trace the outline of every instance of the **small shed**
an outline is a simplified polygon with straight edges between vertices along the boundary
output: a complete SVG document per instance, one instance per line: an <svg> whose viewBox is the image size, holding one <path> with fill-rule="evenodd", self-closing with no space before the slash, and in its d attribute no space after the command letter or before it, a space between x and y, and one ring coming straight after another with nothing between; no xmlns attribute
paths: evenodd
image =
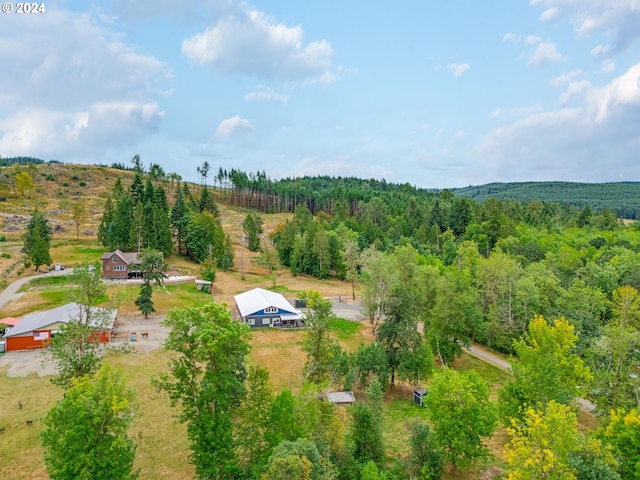
<svg viewBox="0 0 640 480"><path fill-rule="evenodd" d="M341 392L331 392L326 394L327 401L328 401L337 405L345 405L354 404L356 400L354 393L351 391L343 391Z"/></svg>
<svg viewBox="0 0 640 480"><path fill-rule="evenodd" d="M200 280L196 279L195 281L197 290L199 291L203 291L209 293L211 293L212 285L213 282L205 280Z"/></svg>
<svg viewBox="0 0 640 480"><path fill-rule="evenodd" d="M426 389L422 387L419 387L414 389L414 402L416 405L423 406L423 400L427 393Z"/></svg>

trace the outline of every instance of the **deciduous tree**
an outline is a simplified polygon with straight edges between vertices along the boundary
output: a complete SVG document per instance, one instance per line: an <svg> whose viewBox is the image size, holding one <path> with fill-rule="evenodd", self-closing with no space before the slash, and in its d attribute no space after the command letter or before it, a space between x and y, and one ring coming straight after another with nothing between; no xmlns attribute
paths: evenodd
<svg viewBox="0 0 640 480"><path fill-rule="evenodd" d="M487 437L492 434L496 426L497 415L495 405L489 401L489 387L474 371L464 374L449 369L445 369L435 374L425 403L436 441L441 448L445 461L453 464L454 469L469 466L477 460L486 458L489 453L488 448L482 443L482 437Z"/></svg>
<svg viewBox="0 0 640 480"><path fill-rule="evenodd" d="M98 480L125 480L137 478L138 472L132 471L136 447L127 432L133 420L133 392L125 386L124 373L104 365L92 378L88 375L73 379L72 384L63 397L47 414L44 420L45 428L41 435L42 442L45 452L45 462L48 475L55 480L73 480L77 479Z"/></svg>
<svg viewBox="0 0 640 480"><path fill-rule="evenodd" d="M154 381L157 388L167 391L173 402L181 405L180 421L187 422L187 431L191 446L191 459L199 478L222 479L233 478L239 474L233 431L233 419L235 411L245 395L244 382L246 378L245 358L249 350L248 340L250 333L247 325L231 321L231 316L226 306L214 303L197 308L172 309L162 323L171 329L164 348L176 353L169 363L170 374L162 375Z"/></svg>
<svg viewBox="0 0 640 480"><path fill-rule="evenodd" d="M579 386L587 384L592 380L592 374L581 358L574 353L577 337L574 332L574 327L564 319L555 320L553 325L548 324L543 317L537 315L529 325L528 331L524 338L514 344L519 361L512 366L513 378L499 393L503 413L506 419L519 417L526 407L544 408L551 401L568 405L580 392Z"/></svg>

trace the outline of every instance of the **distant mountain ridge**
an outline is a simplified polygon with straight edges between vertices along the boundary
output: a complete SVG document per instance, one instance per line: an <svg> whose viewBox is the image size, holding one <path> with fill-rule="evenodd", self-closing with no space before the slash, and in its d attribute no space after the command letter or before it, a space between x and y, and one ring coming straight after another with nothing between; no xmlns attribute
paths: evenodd
<svg viewBox="0 0 640 480"><path fill-rule="evenodd" d="M640 182L581 183L573 182L547 181L549 182L527 182L493 183L477 186L449 189L455 194L471 198L477 201L482 202L489 198L495 198L501 200L509 199L527 202L534 200L564 204L580 207L588 206L596 210L613 209L619 217L634 219L640 218Z"/></svg>

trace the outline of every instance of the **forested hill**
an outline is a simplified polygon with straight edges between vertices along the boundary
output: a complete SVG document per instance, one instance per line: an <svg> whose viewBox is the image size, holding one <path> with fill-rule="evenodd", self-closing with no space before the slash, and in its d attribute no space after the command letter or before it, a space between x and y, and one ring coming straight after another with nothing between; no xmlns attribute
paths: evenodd
<svg viewBox="0 0 640 480"><path fill-rule="evenodd" d="M509 199L527 202L533 200L547 202L568 204L578 207L589 206L594 209L601 210L606 208L614 210L620 217L635 219L640 218L640 182L596 183L598 184L569 182L513 182L511 183L491 183L485 185L451 189L454 194L471 198L481 202L492 197L500 200Z"/></svg>

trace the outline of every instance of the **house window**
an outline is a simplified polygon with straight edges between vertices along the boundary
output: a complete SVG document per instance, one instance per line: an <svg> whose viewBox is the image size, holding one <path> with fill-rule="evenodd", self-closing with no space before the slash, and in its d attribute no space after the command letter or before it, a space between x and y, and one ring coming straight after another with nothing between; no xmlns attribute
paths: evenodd
<svg viewBox="0 0 640 480"><path fill-rule="evenodd" d="M267 317L263 319L263 325L270 325L271 319Z"/></svg>
<svg viewBox="0 0 640 480"><path fill-rule="evenodd" d="M49 337L49 332L45 331L43 332L34 332L33 334L34 340L47 340Z"/></svg>
<svg viewBox="0 0 640 480"><path fill-rule="evenodd" d="M108 273L105 277L106 279L110 279L110 275Z"/></svg>
<svg viewBox="0 0 640 480"><path fill-rule="evenodd" d="M248 324L251 325L255 325L255 319L253 318L249 318L248 320Z"/></svg>
<svg viewBox="0 0 640 480"><path fill-rule="evenodd" d="M276 307L268 307L264 309L265 313L276 313L278 312L278 308Z"/></svg>
<svg viewBox="0 0 640 480"><path fill-rule="evenodd" d="M118 263L118 258L114 256L112 259L113 264L114 263Z"/></svg>
<svg viewBox="0 0 640 480"><path fill-rule="evenodd" d="M111 270L111 269L110 265L106 265L106 270L109 270L107 271Z"/></svg>

